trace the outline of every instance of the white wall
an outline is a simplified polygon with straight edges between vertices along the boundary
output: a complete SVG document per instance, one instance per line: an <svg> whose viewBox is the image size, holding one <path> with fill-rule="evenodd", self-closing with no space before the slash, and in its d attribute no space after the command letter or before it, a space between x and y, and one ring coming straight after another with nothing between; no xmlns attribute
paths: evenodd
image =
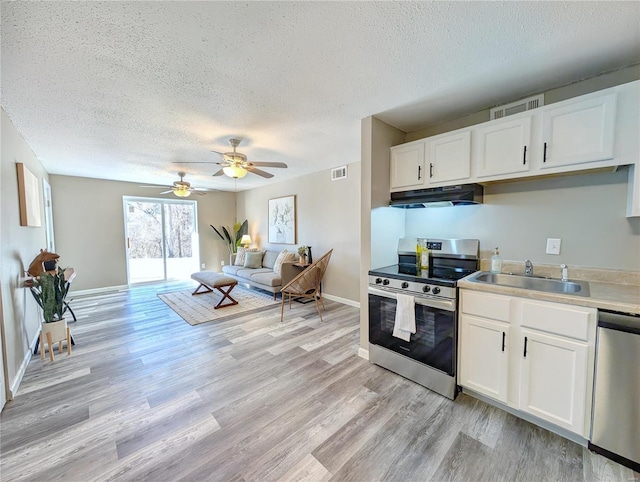
<svg viewBox="0 0 640 482"><path fill-rule="evenodd" d="M538 263L629 270L640 270L640 218L626 218L627 168L614 172L585 174L538 180L489 185L485 187L484 205L406 210L406 233L408 237L422 236L452 238L466 237L480 239L481 257L489 258L497 245L504 260L518 261L531 260ZM562 238L561 256L545 254L547 237Z"/></svg>
<svg viewBox="0 0 640 482"><path fill-rule="evenodd" d="M347 164L348 175L346 179L331 181L329 169L282 182L275 182L263 187L238 193L238 220L248 219L249 231L253 241L252 246L268 249L295 251L299 245L310 245L315 260L330 249L334 250L323 284L323 290L326 294L359 303L360 227L359 199L360 195L360 163ZM295 245L273 244L268 243L268 200L289 195L296 195L297 241Z"/></svg>
<svg viewBox="0 0 640 482"><path fill-rule="evenodd" d="M50 175L53 203L56 250L61 256L61 265L74 267L78 275L72 286L72 291L127 285L125 238L123 206L123 196L135 196L154 197L153 189L143 188L134 183L55 175ZM197 202L198 223L201 263L205 263L207 268L217 271L221 269L220 261L228 262L229 256L225 244L218 238L209 225L220 226L232 226L235 216L235 193L223 192L212 192L204 195L194 195L189 198ZM156 197L167 199L169 195L161 196Z"/></svg>
<svg viewBox="0 0 640 482"><path fill-rule="evenodd" d="M3 363L8 390L16 390L30 356L30 350L39 331L41 314L28 289L22 287L24 272L39 250L46 247L45 231L44 227L20 227L16 162L23 163L39 180L41 218L45 219L42 198L42 179L48 179L48 175L33 152L13 125L3 110L1 110L1 160L0 253L0 279L2 302L2 323Z"/></svg>

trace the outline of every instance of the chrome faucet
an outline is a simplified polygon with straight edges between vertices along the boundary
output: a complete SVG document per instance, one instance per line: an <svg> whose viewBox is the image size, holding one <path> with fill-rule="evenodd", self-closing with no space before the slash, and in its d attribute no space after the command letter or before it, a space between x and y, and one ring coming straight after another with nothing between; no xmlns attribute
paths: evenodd
<svg viewBox="0 0 640 482"><path fill-rule="evenodd" d="M562 272L561 277L561 281L568 281L568 268L566 264L561 264L560 269L561 267Z"/></svg>
<svg viewBox="0 0 640 482"><path fill-rule="evenodd" d="M525 275L530 276L534 275L533 274L533 266L532 262L528 259L526 259L525 262Z"/></svg>

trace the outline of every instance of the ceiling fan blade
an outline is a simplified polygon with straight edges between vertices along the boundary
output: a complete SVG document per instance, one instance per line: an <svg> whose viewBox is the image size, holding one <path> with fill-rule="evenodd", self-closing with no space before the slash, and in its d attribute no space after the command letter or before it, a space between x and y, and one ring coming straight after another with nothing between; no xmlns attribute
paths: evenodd
<svg viewBox="0 0 640 482"><path fill-rule="evenodd" d="M203 195L207 194L207 192L197 191L191 191L198 195Z"/></svg>
<svg viewBox="0 0 640 482"><path fill-rule="evenodd" d="M225 154L223 153L218 151L212 150L210 151L217 154L218 154L222 156Z"/></svg>
<svg viewBox="0 0 640 482"><path fill-rule="evenodd" d="M217 161L172 161L172 163L178 164L193 163L214 163Z"/></svg>
<svg viewBox="0 0 640 482"><path fill-rule="evenodd" d="M172 193L173 191L173 189L165 191L159 193L159 194L163 194Z"/></svg>
<svg viewBox="0 0 640 482"><path fill-rule="evenodd" d="M210 192L215 190L208 188L207 188L192 188L189 190L193 191Z"/></svg>
<svg viewBox="0 0 640 482"><path fill-rule="evenodd" d="M287 164L280 162L248 162L247 165L252 166L270 167L277 168L288 168Z"/></svg>
<svg viewBox="0 0 640 482"><path fill-rule="evenodd" d="M137 187L144 188L152 188L156 189L161 188L169 188L173 186L163 185L140 185Z"/></svg>
<svg viewBox="0 0 640 482"><path fill-rule="evenodd" d="M219 169L219 170L212 174L212 176L222 176L224 174L223 169Z"/></svg>
<svg viewBox="0 0 640 482"><path fill-rule="evenodd" d="M274 175L265 171L263 171L254 167L248 165L243 167L248 171L263 177L266 178L272 178Z"/></svg>

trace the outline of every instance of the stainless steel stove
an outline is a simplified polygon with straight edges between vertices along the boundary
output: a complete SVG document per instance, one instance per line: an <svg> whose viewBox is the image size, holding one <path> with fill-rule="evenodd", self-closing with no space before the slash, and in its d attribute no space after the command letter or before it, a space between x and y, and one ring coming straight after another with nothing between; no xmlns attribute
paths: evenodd
<svg viewBox="0 0 640 482"><path fill-rule="evenodd" d="M371 270L369 274L369 321L370 361L406 377L452 399L457 395L456 372L457 320L457 280L477 271L479 256L479 241L474 239L429 239L427 243L429 250L429 270L418 270L416 250L417 238L400 238L398 245L398 264ZM397 297L399 293L411 296L415 304L416 331L408 341L393 336L397 303Z"/></svg>

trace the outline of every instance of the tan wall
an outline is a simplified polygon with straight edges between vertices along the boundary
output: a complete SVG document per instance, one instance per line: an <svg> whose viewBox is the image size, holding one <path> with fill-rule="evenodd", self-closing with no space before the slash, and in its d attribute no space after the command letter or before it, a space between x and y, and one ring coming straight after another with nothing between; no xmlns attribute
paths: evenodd
<svg viewBox="0 0 640 482"><path fill-rule="evenodd" d="M133 196L154 197L154 191L134 183L54 175L50 175L50 182L52 190L56 249L64 266L72 266L76 269L77 277L72 286L72 291L127 285L125 238L123 206L123 196ZM228 262L228 250L208 225L212 224L218 228L222 225L230 226L234 223L235 203L235 193L223 192L213 192L202 195L194 195L189 199L197 200L198 227L200 238L200 249L201 263L205 263L207 269L221 271L220 261ZM166 200L166 196L155 196Z"/></svg>
<svg viewBox="0 0 640 482"><path fill-rule="evenodd" d="M29 351L38 334L41 316L36 304L28 290L22 287L24 272L41 248L45 247L46 239L44 227L20 227L16 162L22 162L39 179L41 217L44 221L44 211L42 197L42 178L48 179L48 175L33 152L2 109L1 114L1 159L0 256L0 278L2 301L2 329L4 364L8 389L15 388L28 359Z"/></svg>
<svg viewBox="0 0 640 482"><path fill-rule="evenodd" d="M480 239L481 256L485 258L491 257L493 247L499 246L503 259L523 262L527 258L536 263L629 270L640 270L640 218L625 218L627 186L627 168L616 172L577 175L548 179L490 185L485 187L485 196L483 205L406 210L406 233L408 237L421 236L452 238L467 237ZM545 255L547 237L562 239L560 255Z"/></svg>
<svg viewBox="0 0 640 482"><path fill-rule="evenodd" d="M323 283L323 289L326 294L358 302L359 295L360 237L359 229L360 223L359 203L360 193L360 163L348 164L348 178L331 182L329 169L293 179L275 183L259 188L238 193L238 220L248 219L249 225L249 232L254 242L252 246L271 249L286 249L294 252L299 245L311 245L314 260L333 247L332 258ZM296 245L268 244L268 199L296 195L297 233L297 241Z"/></svg>
<svg viewBox="0 0 640 482"><path fill-rule="evenodd" d="M371 268L394 264L396 260L395 252L398 238L403 236L405 219L403 210L382 207L388 205L389 198L390 158L390 147L401 142L405 133L373 117L368 117L361 121L361 197L360 201L361 219L361 228L360 297L361 301L360 320L360 354L368 353L369 346L368 333L368 315L367 288L368 272Z"/></svg>

